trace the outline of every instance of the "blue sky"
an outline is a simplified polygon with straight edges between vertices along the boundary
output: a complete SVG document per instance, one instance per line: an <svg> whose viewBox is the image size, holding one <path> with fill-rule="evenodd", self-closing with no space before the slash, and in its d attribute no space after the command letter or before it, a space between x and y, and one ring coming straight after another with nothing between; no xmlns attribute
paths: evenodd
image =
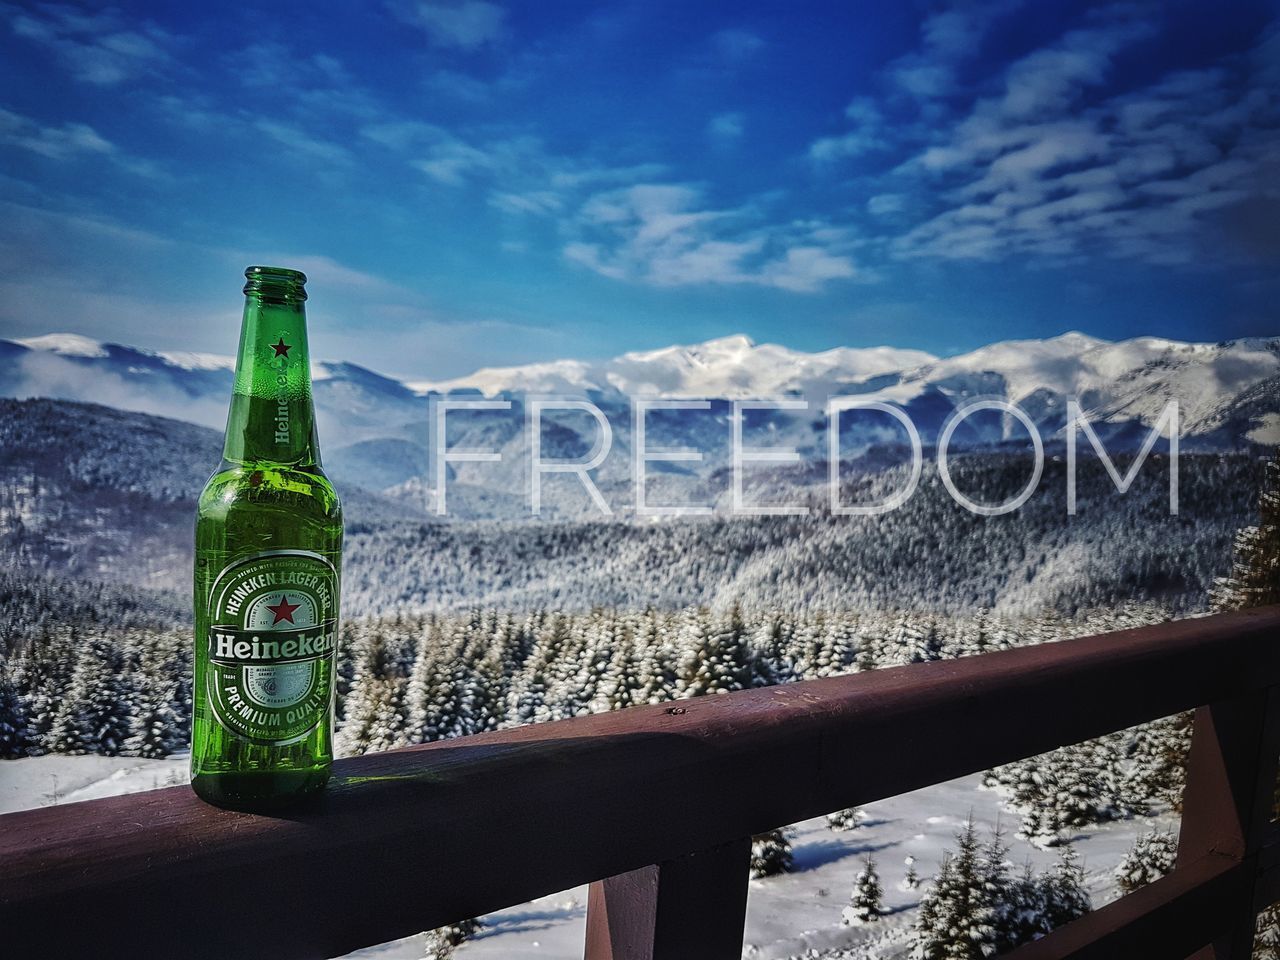
<svg viewBox="0 0 1280 960"><path fill-rule="evenodd" d="M0 337L68 330L158 349L234 351L242 267L274 261L309 272L314 352L417 378L460 374L476 367L569 356L596 357L737 333L806 350L887 343L949 354L1008 337L1053 335L1074 328L1110 339L1143 334L1202 340L1280 333L1280 16L1274 3L755 3L390 2L380 4L94 5L0 4Z"/></svg>

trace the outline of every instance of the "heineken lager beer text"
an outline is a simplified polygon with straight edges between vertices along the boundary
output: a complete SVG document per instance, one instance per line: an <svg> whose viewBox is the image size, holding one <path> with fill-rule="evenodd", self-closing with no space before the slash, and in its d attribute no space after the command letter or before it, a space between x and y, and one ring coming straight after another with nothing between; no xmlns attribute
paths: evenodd
<svg viewBox="0 0 1280 960"><path fill-rule="evenodd" d="M294 270L252 266L246 272L246 301L222 463L204 488L197 510L195 580L195 656L192 783L199 796L218 805L251 809L278 806L322 788L328 778L332 759L334 678L342 523L339 499L321 469L316 434L304 309L306 276Z"/></svg>

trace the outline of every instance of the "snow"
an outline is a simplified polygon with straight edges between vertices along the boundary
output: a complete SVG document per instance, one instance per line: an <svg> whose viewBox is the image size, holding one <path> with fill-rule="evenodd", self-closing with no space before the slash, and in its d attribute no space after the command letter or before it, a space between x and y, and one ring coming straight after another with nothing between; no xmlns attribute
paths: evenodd
<svg viewBox="0 0 1280 960"><path fill-rule="evenodd" d="M169 363L187 370L198 371L234 370L236 360L234 356L199 352L173 351L161 351L156 354Z"/></svg>
<svg viewBox="0 0 1280 960"><path fill-rule="evenodd" d="M675 345L651 351L629 352L597 364L573 359L517 366L481 369L469 375L442 381L408 383L417 392L476 389L488 397L502 392L573 393L610 388L630 396L761 398L792 392L811 394L825 393L830 385L863 380L870 376L919 366L938 359L927 352L883 346L864 349L841 347L813 354L774 344L758 345L741 333L692 345Z"/></svg>
<svg viewBox="0 0 1280 960"><path fill-rule="evenodd" d="M0 814L38 807L137 792L188 782L189 759L185 753L160 760L124 757L50 754L44 756L14 760L0 760Z"/></svg>
<svg viewBox="0 0 1280 960"><path fill-rule="evenodd" d="M1073 332L1050 338L999 342L943 359L922 351L884 346L806 352L737 335L594 360L559 359L519 366L482 368L464 376L435 381L390 379L350 363L316 361L311 366L319 400L322 431L350 442L393 437L419 444L427 394L454 391L604 398L601 403L625 409L629 397L752 399L804 398L807 411L775 417L777 447L815 449L813 426L831 396L846 395L904 405L935 392L951 403L927 403L913 413L925 438L941 429L947 408L971 398L996 398L1025 405L1050 439L1060 439L1062 409L1067 399L1080 398L1091 424L1139 422L1153 427L1171 398L1178 400L1183 438L1207 438L1216 447L1245 442L1244 431L1257 443L1277 433L1274 421L1258 422L1256 388L1280 374L1280 339L1248 339L1212 344L1143 337L1114 342ZM215 425L225 422L226 374L235 367L233 357L210 353L139 350L70 333L57 333L16 342L37 351L18 359L6 396L49 396L102 403ZM455 466L458 485L481 485L523 498L528 479L523 432L508 442L501 464ZM692 413L669 421L696 450L712 446L697 473L704 478L727 464L728 443L719 443L712 419ZM627 459L621 455L608 458L595 478L603 484L630 482ZM874 417L861 419L860 438L897 437ZM615 422L614 448L628 446L627 424ZM596 435L569 425L589 450ZM1022 428L1008 419L1009 437L1023 437Z"/></svg>
<svg viewBox="0 0 1280 960"><path fill-rule="evenodd" d="M53 333L14 341L33 350L51 352L64 356L101 359L109 357L110 353L103 342L74 333ZM158 357L172 367L191 372L227 371L234 372L237 357L231 355L192 351L151 351L138 348L127 348L140 355ZM325 362L315 361L312 365L312 380L329 379L333 374ZM135 366L127 368L127 372L136 374L147 373L145 369Z"/></svg>
<svg viewBox="0 0 1280 960"><path fill-rule="evenodd" d="M1248 438L1256 443L1274 445L1280 444L1280 414L1267 414L1262 419L1259 425L1253 430L1248 433Z"/></svg>
<svg viewBox="0 0 1280 960"><path fill-rule="evenodd" d="M558 360L513 367L500 367L482 368L468 375L447 380L406 382L405 386L420 395L456 391L477 390L488 398L507 391L549 394L565 394L580 395L587 391L601 389L601 384L595 381L589 363L577 360Z"/></svg>
<svg viewBox="0 0 1280 960"><path fill-rule="evenodd" d="M977 774L864 806L865 815L857 829L835 833L821 816L798 824L793 842L794 872L749 883L743 960L779 960L809 951L877 943L904 945L922 889L902 891L901 886L911 856L924 884L935 873L944 849L955 849L954 835L972 814L984 843L995 823L1000 823L1011 846L1010 858L1018 869L1026 859L1042 869L1053 863L1057 854L1031 846L1013 836L1017 818L1002 810L997 793L981 788ZM184 754L160 760L118 757L51 755L0 762L0 813L152 789L186 781L188 760ZM457 950L456 960L580 960L582 953L588 887L580 886L484 916L482 932ZM1076 836L1074 844L1083 861L1094 909L1119 895L1112 872L1138 835L1152 829L1177 830L1177 817L1163 816L1093 826ZM856 877L868 854L873 853L884 892L885 918L858 928L840 923ZM418 960L422 955L422 934L350 953L361 960Z"/></svg>
<svg viewBox="0 0 1280 960"><path fill-rule="evenodd" d="M69 333L53 333L14 341L33 350L50 351L65 356L71 356L95 358L103 358L109 355L104 343L81 335Z"/></svg>
<svg viewBox="0 0 1280 960"><path fill-rule="evenodd" d="M883 940L904 946L923 889L901 890L909 855L925 884L936 871L944 849L955 849L954 835L972 812L984 843L992 827L999 821L1011 846L1010 858L1018 869L1028 859L1040 869L1055 863L1056 852L1038 849L1013 836L1017 818L1002 809L996 793L980 788L978 774L865 806L866 817L854 831L832 832L823 816L797 824L797 837L793 840L794 870L789 874L750 882L743 957L752 960L780 960L814 949L840 948ZM583 886L485 916L482 933L456 951L458 960L579 960L582 954L587 888ZM1074 845L1082 856L1095 909L1119 895L1112 872L1139 833L1149 831L1151 823L1176 830L1176 816L1097 825L1078 835ZM859 928L840 923L855 879L868 853L873 854L884 891L885 918ZM358 951L348 956L365 960L413 960L421 955L421 935Z"/></svg>

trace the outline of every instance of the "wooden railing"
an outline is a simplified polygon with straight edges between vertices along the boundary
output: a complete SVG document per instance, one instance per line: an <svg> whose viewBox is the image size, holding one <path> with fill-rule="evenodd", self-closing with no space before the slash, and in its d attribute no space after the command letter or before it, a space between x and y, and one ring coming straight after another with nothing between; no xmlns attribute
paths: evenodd
<svg viewBox="0 0 1280 960"><path fill-rule="evenodd" d="M1247 958L1257 910L1280 898L1280 853L1269 819L1280 744L1280 607L1197 619L992 654L658 705L446 741L338 762L330 789L312 808L273 816L226 812L204 805L185 786L0 816L0 952L12 957L326 958L591 882L585 952L589 960L737 960L742 950L750 835L849 806L867 803L1197 706L1177 865L1171 874L1012 953L1016 958Z"/></svg>

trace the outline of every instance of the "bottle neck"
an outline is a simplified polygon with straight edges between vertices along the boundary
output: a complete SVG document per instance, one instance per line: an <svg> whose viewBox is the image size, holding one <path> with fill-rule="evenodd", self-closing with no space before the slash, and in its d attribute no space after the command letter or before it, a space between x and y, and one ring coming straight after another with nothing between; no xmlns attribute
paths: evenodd
<svg viewBox="0 0 1280 960"><path fill-rule="evenodd" d="M320 462L311 389L311 375L303 299L267 296L247 290L236 368L235 381L224 445L224 459L232 464L251 465L256 464L319 468Z"/></svg>

